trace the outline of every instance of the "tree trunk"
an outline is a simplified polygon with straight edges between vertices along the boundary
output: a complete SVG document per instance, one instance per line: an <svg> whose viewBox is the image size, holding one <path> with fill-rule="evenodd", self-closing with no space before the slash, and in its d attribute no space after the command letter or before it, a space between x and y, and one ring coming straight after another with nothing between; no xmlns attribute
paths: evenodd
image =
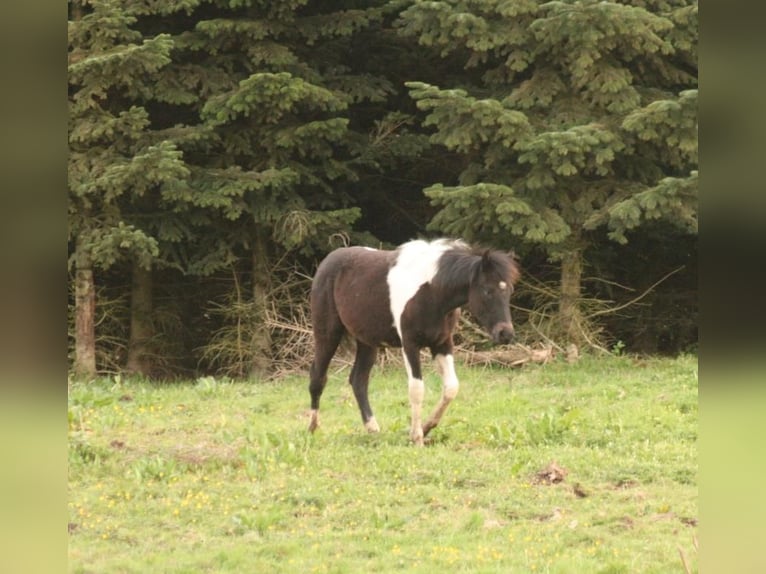
<svg viewBox="0 0 766 574"><path fill-rule="evenodd" d="M270 270L265 239L259 235L255 239L252 256L253 290L254 318L256 323L253 328L251 377L257 379L262 378L269 373L271 365L271 334L266 322L266 313L269 303L270 281Z"/></svg>
<svg viewBox="0 0 766 574"><path fill-rule="evenodd" d="M75 374L79 377L94 377L96 373L95 317L95 284L91 257L79 245L76 259L75 282L75 356L73 368Z"/></svg>
<svg viewBox="0 0 766 574"><path fill-rule="evenodd" d="M152 360L153 351L151 343L154 333L154 327L152 318L153 302L152 290L153 291L152 271L143 267L134 260L132 274L130 317L130 332L126 367L127 371L147 376L151 375L153 361Z"/></svg>
<svg viewBox="0 0 766 574"><path fill-rule="evenodd" d="M582 263L582 248L575 248L563 254L561 262L561 281L559 305L559 319L562 335L566 344L579 347L584 339L582 329L582 316L580 308Z"/></svg>

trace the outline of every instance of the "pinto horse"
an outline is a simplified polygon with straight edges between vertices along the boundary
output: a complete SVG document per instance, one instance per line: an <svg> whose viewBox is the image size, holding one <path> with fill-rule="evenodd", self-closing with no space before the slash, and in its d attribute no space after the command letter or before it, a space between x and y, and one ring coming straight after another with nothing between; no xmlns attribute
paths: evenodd
<svg viewBox="0 0 766 574"><path fill-rule="evenodd" d="M496 343L508 343L514 334L508 302L520 272L514 257L499 251L475 249L458 240L439 239L431 242L417 240L408 242L391 251L360 247L344 247L331 252L319 265L312 283L311 302L315 355L310 371L311 416L309 429L312 433L319 425L319 402L327 380L328 365L345 333L356 339L356 356L349 378L366 430L377 433L379 429L368 400L369 375L380 346L402 347L407 374L411 412L410 438L417 446L422 446L424 437L436 426L458 391L459 383L454 369L453 336L461 306L465 305ZM443 381L442 397L430 417L423 425L420 417L425 392L419 355L422 347L430 350Z"/></svg>

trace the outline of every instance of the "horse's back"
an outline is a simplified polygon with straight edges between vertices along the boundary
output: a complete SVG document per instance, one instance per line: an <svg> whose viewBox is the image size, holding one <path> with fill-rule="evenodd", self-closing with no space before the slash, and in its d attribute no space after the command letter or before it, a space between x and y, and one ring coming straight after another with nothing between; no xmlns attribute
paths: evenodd
<svg viewBox="0 0 766 574"><path fill-rule="evenodd" d="M392 252L357 246L338 248L331 252L320 262L312 282L312 293L318 292L328 284L333 284L350 271L379 270L383 269L388 270L390 256Z"/></svg>

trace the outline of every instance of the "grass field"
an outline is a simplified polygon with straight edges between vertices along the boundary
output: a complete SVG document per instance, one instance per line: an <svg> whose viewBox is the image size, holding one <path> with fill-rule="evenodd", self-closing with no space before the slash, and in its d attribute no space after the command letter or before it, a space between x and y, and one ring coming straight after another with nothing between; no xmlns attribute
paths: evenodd
<svg viewBox="0 0 766 574"><path fill-rule="evenodd" d="M308 399L307 379L295 377L271 383L235 383L207 378L182 384L151 384L139 381L105 379L87 384L69 383L69 569L70 573L355 572L678 573L697 572L697 358L688 356L677 359L651 359L627 357L583 358L576 366L558 362L509 370L458 367L461 392L423 450L409 445L406 378L402 369L373 370L370 399L383 432L371 436L364 431L344 369L332 373L322 402L322 425L313 437L306 432ZM439 377L428 368L426 404L429 412L438 397ZM545 468L559 468L565 476L552 484L537 474Z"/></svg>

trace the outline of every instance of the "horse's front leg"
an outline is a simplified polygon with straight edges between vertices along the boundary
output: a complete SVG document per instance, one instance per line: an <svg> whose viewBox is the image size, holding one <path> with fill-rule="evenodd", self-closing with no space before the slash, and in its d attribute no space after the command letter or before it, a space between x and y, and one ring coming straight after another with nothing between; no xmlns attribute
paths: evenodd
<svg viewBox="0 0 766 574"><path fill-rule="evenodd" d="M421 419L421 414L425 390L420 363L419 348L415 345L403 342L403 352L405 365L408 377L408 384L409 398L411 409L411 418L410 437L413 443L417 446L423 446L423 440L424 434Z"/></svg>
<svg viewBox="0 0 766 574"><path fill-rule="evenodd" d="M454 367L454 356L450 353L442 354L440 353L435 355L436 366L443 380L443 390L440 400L435 409L427 421L423 426L423 435L426 436L430 430L437 426L448 407L457 394L459 389L459 382Z"/></svg>

